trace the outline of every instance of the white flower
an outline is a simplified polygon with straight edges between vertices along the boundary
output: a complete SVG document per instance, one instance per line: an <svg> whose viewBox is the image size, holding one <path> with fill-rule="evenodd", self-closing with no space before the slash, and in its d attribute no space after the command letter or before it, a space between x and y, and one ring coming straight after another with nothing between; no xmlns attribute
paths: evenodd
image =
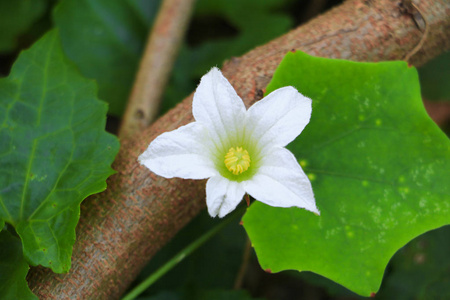
<svg viewBox="0 0 450 300"><path fill-rule="evenodd" d="M203 76L194 96L193 103L193 115L196 121L172 131L164 133L157 137L139 158L140 162L156 174L168 178L179 177L189 179L202 179L209 178L206 185L206 200L209 214L214 217L218 215L222 217L235 209L246 193L266 204L278 207L300 207L319 214L310 182L292 153L284 147L298 136L310 120L311 110L311 100L303 96L294 87L283 87L273 92L246 110L244 104L231 85L216 67Z"/></svg>

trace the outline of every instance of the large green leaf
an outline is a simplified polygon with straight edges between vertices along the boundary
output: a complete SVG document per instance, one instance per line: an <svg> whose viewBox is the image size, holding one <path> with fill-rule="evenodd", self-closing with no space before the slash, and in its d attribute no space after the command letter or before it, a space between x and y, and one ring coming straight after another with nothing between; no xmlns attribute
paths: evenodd
<svg viewBox="0 0 450 300"><path fill-rule="evenodd" d="M27 281L25 280L29 267L22 254L22 246L19 238L15 237L6 230L0 231L0 295L2 299L10 299L31 300L29 299L37 300L38 298L32 293L28 287Z"/></svg>
<svg viewBox="0 0 450 300"><path fill-rule="evenodd" d="M19 0L15 1L5 0L0 0L0 52L10 52L16 48L19 36L25 32L37 19L44 15L48 0Z"/></svg>
<svg viewBox="0 0 450 300"><path fill-rule="evenodd" d="M104 131L107 105L96 98L97 89L93 81L82 78L76 69L64 56L57 31L52 31L35 43L31 49L23 52L16 61L9 76L0 81L0 219L14 226L22 240L24 255L30 264L51 267L54 272L65 272L69 270L72 247L75 240L75 229L79 216L79 204L87 196L106 189L105 179L114 172L110 166L118 150L118 139Z"/></svg>
<svg viewBox="0 0 450 300"><path fill-rule="evenodd" d="M160 1L130 0L63 0L56 8L54 12L54 20L60 31L64 50L68 57L75 62L85 77L96 79L99 85L99 96L110 104L109 113L118 116L122 114L134 79L136 70L147 35L148 29L158 8Z"/></svg>
<svg viewBox="0 0 450 300"><path fill-rule="evenodd" d="M405 300L450 299L450 257L448 254L450 250L450 224L437 229L429 231L415 238L399 250L391 259L386 269L380 289L376 295L376 299L381 300ZM357 300L365 299L365 297L357 295L338 284L324 277L311 272L284 271L283 274L304 280L310 284L324 288L330 297Z"/></svg>
<svg viewBox="0 0 450 300"><path fill-rule="evenodd" d="M415 68L409 68L405 62L361 63L312 57L300 52L287 54L277 70L266 92L291 84L314 101L311 121L302 134L289 146L310 178L321 215L317 216L302 209L270 207L258 202L252 205L244 217L244 225L253 243L261 266L274 272L289 269L304 271L309 270L327 277L362 295L369 295L378 290L386 265L393 254L410 240L427 231L450 223L450 144L447 138L426 114L421 100L417 74Z"/></svg>

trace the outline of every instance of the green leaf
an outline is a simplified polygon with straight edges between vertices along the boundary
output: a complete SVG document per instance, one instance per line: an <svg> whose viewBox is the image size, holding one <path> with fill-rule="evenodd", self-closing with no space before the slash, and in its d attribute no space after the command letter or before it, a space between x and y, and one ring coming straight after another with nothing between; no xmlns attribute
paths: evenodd
<svg viewBox="0 0 450 300"><path fill-rule="evenodd" d="M28 272L29 267L22 254L22 246L19 238L15 237L6 230L0 231L0 294L3 299L17 299L26 300L31 299L36 300L38 299L30 290L25 278Z"/></svg>
<svg viewBox="0 0 450 300"><path fill-rule="evenodd" d="M24 255L30 264L51 267L54 272L65 272L69 270L72 247L75 240L75 229L79 216L79 203L88 196L106 189L105 179L114 172L110 166L118 150L118 139L104 131L107 106L96 98L96 87L94 83L81 77L74 66L65 57L62 51L57 31L52 31L35 43L32 48L22 53L15 63L9 76L0 81L0 166L0 219L14 226L23 243Z"/></svg>
<svg viewBox="0 0 450 300"><path fill-rule="evenodd" d="M289 146L310 178L321 215L317 216L299 208L273 208L256 201L242 220L254 246L261 266L274 272L289 269L304 271L310 270L327 277L360 294L367 296L378 290L387 263L395 252L413 238L425 232L449 223L450 219L450 150L450 142L428 116L421 101L417 72L404 62L361 63L312 57L304 53L288 53L276 71L272 81L267 88L267 93L283 86L291 85L313 100L313 110L311 120L301 135Z"/></svg>
<svg viewBox="0 0 450 300"><path fill-rule="evenodd" d="M18 1L0 0L0 53L5 52L11 52L16 48L19 36L25 32L37 19L44 15L47 4L47 0L22 0Z"/></svg>
<svg viewBox="0 0 450 300"><path fill-rule="evenodd" d="M129 0L122 1L100 0L63 0L56 8L54 12L54 19L56 26L60 30L63 47L66 54L77 65L84 76L97 80L99 87L99 97L110 104L109 113L118 116L122 115L133 82L144 44L146 40L148 30L159 5L159 1Z"/></svg>
<svg viewBox="0 0 450 300"><path fill-rule="evenodd" d="M448 255L450 248L450 226L447 225L425 233L415 238L397 252L391 259L386 269L380 289L376 295L376 299L382 300L384 299L407 300L414 299L418 300L437 299L450 299L450 256ZM341 298L356 300L366 298L357 295L334 282L326 278L311 272L306 272L284 271L283 273L296 278L302 279L312 285L326 289L328 295L334 299Z"/></svg>

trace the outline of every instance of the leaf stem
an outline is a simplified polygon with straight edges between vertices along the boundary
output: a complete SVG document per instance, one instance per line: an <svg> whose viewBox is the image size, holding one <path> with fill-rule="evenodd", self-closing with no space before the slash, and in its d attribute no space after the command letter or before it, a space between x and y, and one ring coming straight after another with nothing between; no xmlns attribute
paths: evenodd
<svg viewBox="0 0 450 300"><path fill-rule="evenodd" d="M123 297L122 300L130 300L134 299L138 296L143 292L155 282L169 271L179 263L186 257L193 252L221 230L233 220L238 216L242 215L243 210L247 207L241 206L230 216L221 222L194 241L178 253L162 266L149 276L143 281Z"/></svg>

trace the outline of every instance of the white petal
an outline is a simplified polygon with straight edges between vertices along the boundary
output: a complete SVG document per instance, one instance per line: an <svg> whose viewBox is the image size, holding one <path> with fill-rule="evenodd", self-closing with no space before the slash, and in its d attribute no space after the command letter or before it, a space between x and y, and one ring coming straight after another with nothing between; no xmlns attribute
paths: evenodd
<svg viewBox="0 0 450 300"><path fill-rule="evenodd" d="M217 214L221 218L228 214L229 212L233 211L242 199L245 193L241 183L229 180L219 175L211 178L207 182L206 187L207 205L209 214L213 217L217 216Z"/></svg>
<svg viewBox="0 0 450 300"><path fill-rule="evenodd" d="M244 126L246 109L242 101L226 78L222 75L219 69L214 68L209 72L203 76L199 85L194 95L193 104L193 115L196 121L203 123L208 129L213 140L218 147L223 148L228 141L238 139L243 136L241 128Z"/></svg>
<svg viewBox="0 0 450 300"><path fill-rule="evenodd" d="M269 153L264 156L262 164L257 173L250 180L246 181L244 187L247 193L248 193L257 200L272 206L279 207L290 207L294 206L307 209L318 214L320 213L316 206L311 184L308 178L301 168L293 154L288 150L284 148L276 148L273 152Z"/></svg>
<svg viewBox="0 0 450 300"><path fill-rule="evenodd" d="M204 179L218 174L214 166L213 159L211 159L211 152L208 146L208 132L204 125L194 122L170 132L163 133L151 142L146 151L137 158L141 164L145 166L158 175L168 178L179 177L189 179Z"/></svg>
<svg viewBox="0 0 450 300"><path fill-rule="evenodd" d="M257 141L260 149L269 144L272 145L284 147L298 136L309 122L311 114L311 99L300 94L295 88L288 86L274 91L266 97L253 105L247 112L246 129L246 135L251 136L253 141Z"/></svg>

